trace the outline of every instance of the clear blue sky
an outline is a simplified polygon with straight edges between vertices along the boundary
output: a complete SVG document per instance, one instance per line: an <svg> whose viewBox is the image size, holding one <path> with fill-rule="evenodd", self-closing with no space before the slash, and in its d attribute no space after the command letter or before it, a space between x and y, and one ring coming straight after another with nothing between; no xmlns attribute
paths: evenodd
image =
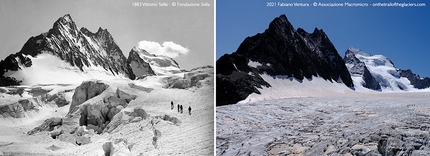
<svg viewBox="0 0 430 156"><path fill-rule="evenodd" d="M17 53L31 36L36 36L51 29L55 21L66 14L70 14L78 28L84 27L93 32L97 31L99 27L106 29L111 33L114 39L121 49L126 57L132 48L137 45L139 41L145 40L157 42L161 44L165 41L172 41L185 47L191 50L188 55L184 55L174 58L182 69L189 69L206 65L213 65L214 61L214 9L215 5L212 0L187 0L187 2L209 2L211 7L144 7L132 6L132 2L159 2L160 0L147 1L143 0L24 0L20 1L14 0L0 0L0 61L12 53ZM176 0L162 0L167 3L177 2Z"/></svg>
<svg viewBox="0 0 430 156"><path fill-rule="evenodd" d="M252 1L244 0L224 1L218 0L216 8L216 59L227 53L231 53L236 51L241 42L248 36L252 36L265 30L273 19L281 14L285 14L296 30L299 26L311 34L315 27L324 30L342 57L349 46L353 46L371 54L381 54L392 60L397 68L406 69L412 69L413 72L421 76L430 77L430 4L428 1L425 7L319 7L267 7L267 1L260 0ZM280 1L283 2L307 2L311 4L315 1ZM343 1L331 0L330 2L345 2ZM374 2L367 2L370 4Z"/></svg>

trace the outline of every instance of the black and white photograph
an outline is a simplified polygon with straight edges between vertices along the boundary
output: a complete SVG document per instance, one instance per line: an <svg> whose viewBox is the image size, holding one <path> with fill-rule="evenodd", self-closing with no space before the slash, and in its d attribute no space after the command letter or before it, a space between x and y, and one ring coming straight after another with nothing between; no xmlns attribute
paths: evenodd
<svg viewBox="0 0 430 156"><path fill-rule="evenodd" d="M149 1L135 0L77 0L73 1L59 0L20 1L10 0L1 0L0 5L0 150L0 155L44 156L48 155L75 156L89 155L93 156L196 155L214 155L214 149L214 16L215 2L208 0L190 0L186 1L160 0Z"/></svg>

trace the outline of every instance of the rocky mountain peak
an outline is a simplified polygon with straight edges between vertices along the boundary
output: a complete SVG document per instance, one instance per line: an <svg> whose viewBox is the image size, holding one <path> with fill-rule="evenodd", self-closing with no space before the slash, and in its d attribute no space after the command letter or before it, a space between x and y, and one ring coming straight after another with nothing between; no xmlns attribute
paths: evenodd
<svg viewBox="0 0 430 156"><path fill-rule="evenodd" d="M365 63L359 60L356 56L357 53L362 51L353 47L350 47L345 53L344 60L347 67L352 77L360 77L364 81L360 82L355 82L355 85L361 85L364 87L375 90L381 90L381 86L380 85L375 78L370 72Z"/></svg>
<svg viewBox="0 0 430 156"><path fill-rule="evenodd" d="M84 34L88 36L93 36L94 35L91 31L84 27L81 27L80 31Z"/></svg>
<svg viewBox="0 0 430 156"><path fill-rule="evenodd" d="M72 19L72 17L68 14L65 15L61 17L54 23L53 28L54 29L61 29L61 27L67 27L62 29L76 29L77 31L77 27L75 23Z"/></svg>
<svg viewBox="0 0 430 156"><path fill-rule="evenodd" d="M396 70L399 72L401 77L403 77L407 78L414 87L418 89L422 89L429 88L430 86L430 78L428 77L423 77L423 78L418 75L414 73L413 73L411 69L404 70L400 69Z"/></svg>
<svg viewBox="0 0 430 156"><path fill-rule="evenodd" d="M288 20L285 14L282 15L276 18L270 23L268 28L265 32L265 33L273 35L281 36L284 38L294 38L294 34L296 31L293 26Z"/></svg>
<svg viewBox="0 0 430 156"><path fill-rule="evenodd" d="M55 22L52 29L47 32L31 38L27 41L19 52L8 57L1 64L11 64L9 65L0 67L1 74L3 75L0 79L8 79L3 74L7 71L14 71L18 74L8 73L16 76L18 80L26 82L25 77L26 73L21 73L24 72L21 67L31 67L35 64L31 60L41 54L47 54L52 55L69 64L73 68L77 67L81 71L84 73L88 73L90 71L95 71L106 74L108 77L112 76L123 75L131 79L135 78L130 66L127 62L127 58L123 54L121 50L115 42L111 34L107 30L100 27L96 33L94 33L83 27L79 30L69 14L66 14ZM31 55L33 58L30 58L26 55ZM9 85L5 83L0 85ZM72 72L72 75L77 73Z"/></svg>
<svg viewBox="0 0 430 156"><path fill-rule="evenodd" d="M332 43L322 29L316 29L311 34L300 28L296 31L285 15L281 15L273 20L269 25L269 28L263 32L247 38L241 43L236 51L231 54L224 55L217 60L217 85L217 97L221 97L217 101L217 105L232 104L244 99L251 93L260 93L257 89L263 86L268 87L272 87L259 76L265 74L272 76L280 75L294 78L298 80L309 79L313 77L320 77L331 82L342 82L348 87L353 87L353 82L343 60L340 56Z"/></svg>

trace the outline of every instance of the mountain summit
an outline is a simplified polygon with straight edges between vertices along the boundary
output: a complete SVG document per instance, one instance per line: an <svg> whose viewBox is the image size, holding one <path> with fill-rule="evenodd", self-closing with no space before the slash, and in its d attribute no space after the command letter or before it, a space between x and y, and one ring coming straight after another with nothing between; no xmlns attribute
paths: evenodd
<svg viewBox="0 0 430 156"><path fill-rule="evenodd" d="M393 62L386 57L382 55L372 55L354 47L350 47L345 53L345 57L344 59L349 70L352 76L353 81L356 86L363 87L379 91L412 91L418 89L422 89L430 87L430 78L421 78L410 70L405 70L399 69L395 67Z"/></svg>
<svg viewBox="0 0 430 156"><path fill-rule="evenodd" d="M127 77L133 80L135 77L129 64L127 64L127 60L109 32L105 29L99 28L97 32L93 33L83 27L79 30L69 14L66 14L55 22L50 30L37 36L33 36L27 41L19 52L10 55L0 62L0 85L32 84L43 83L66 83L70 81L85 80L89 78L96 78L101 79L113 77Z"/></svg>
<svg viewBox="0 0 430 156"><path fill-rule="evenodd" d="M345 60L346 65L349 70L352 77L352 79L356 81L354 84L363 86L363 87L375 90L381 90L381 86L380 85L370 72L365 63L360 60L355 56L359 54L369 56L371 55L365 53L360 50L353 47L350 47L345 53L344 62Z"/></svg>
<svg viewBox="0 0 430 156"><path fill-rule="evenodd" d="M272 86L264 80L261 75L266 74L272 76L285 76L299 80L308 79L312 79L312 77L320 77L327 81L344 83L348 87L354 87L353 82L343 60L323 30L315 28L314 33L309 33L300 28L296 31L285 15L281 15L273 20L269 25L268 29L251 37L247 37L240 45L236 51L231 54L226 54L219 58L216 63L217 69L217 105L222 105L235 103L246 98L250 93L259 93L258 88Z"/></svg>
<svg viewBox="0 0 430 156"><path fill-rule="evenodd" d="M142 49L137 46L133 47L129 54L129 56L127 60L129 65L131 65L133 73L139 78L139 77L143 77L151 75L155 75L159 76L164 75L169 75L176 74L182 72L177 62L173 59L169 57L161 55L157 55L149 53L149 52L144 49Z"/></svg>

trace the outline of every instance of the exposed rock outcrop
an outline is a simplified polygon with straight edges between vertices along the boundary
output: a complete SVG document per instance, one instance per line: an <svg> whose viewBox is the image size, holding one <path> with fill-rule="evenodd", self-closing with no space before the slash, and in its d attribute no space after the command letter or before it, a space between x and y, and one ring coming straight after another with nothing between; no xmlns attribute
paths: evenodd
<svg viewBox="0 0 430 156"><path fill-rule="evenodd" d="M82 84L76 88L72 98L72 102L70 107L69 109L69 113L67 114L70 114L76 111L78 107L77 106L94 97L100 94L109 87L108 85L98 80L92 81L93 80L89 81L86 81L82 82Z"/></svg>
<svg viewBox="0 0 430 156"><path fill-rule="evenodd" d="M36 127L30 131L26 133L29 135L32 135L39 132L46 131L53 131L55 126L61 126L63 123L63 119L58 117L54 117L52 118L46 119L40 126Z"/></svg>
<svg viewBox="0 0 430 156"><path fill-rule="evenodd" d="M399 72L401 77L406 77L411 83L415 88L420 89L429 88L430 86L430 78L428 77L421 78L419 75L413 73L412 70L409 69L405 70L399 69L398 72Z"/></svg>
<svg viewBox="0 0 430 156"><path fill-rule="evenodd" d="M349 47L345 54L346 65L351 73L354 80L355 85L361 85L367 88L380 91L404 91L415 90L414 86L410 84L412 83L406 78L401 76L398 70L392 61L386 57L382 55L372 55L365 52L359 49L353 47Z"/></svg>
<svg viewBox="0 0 430 156"><path fill-rule="evenodd" d="M261 74L267 74L271 76L284 75L300 80L317 76L332 82L342 82L348 87L353 87L354 85L343 60L323 30L315 28L314 33L308 33L300 28L295 30L285 15L281 15L273 20L270 24L268 29L251 37L247 37L240 45L236 51L231 54L226 54L220 57L216 63L217 69L216 73L217 79L217 102L217 106L221 105L232 104L244 99L251 93L260 93L256 88L265 87L272 87L260 77ZM255 66L251 64L260 64Z"/></svg>
<svg viewBox="0 0 430 156"><path fill-rule="evenodd" d="M126 111L121 112L116 115L111 119L112 121L108 124L104 130L104 132L110 133L114 131L119 125L132 122L138 122L138 121L146 119L150 117L150 115L145 111L141 108L134 108L132 112Z"/></svg>
<svg viewBox="0 0 430 156"><path fill-rule="evenodd" d="M116 96L121 99L123 99L128 103L132 100L136 99L137 97L136 95L125 93L127 92L121 91L118 87L116 91Z"/></svg>
<svg viewBox="0 0 430 156"><path fill-rule="evenodd" d="M145 50L138 47L133 47L129 54L128 61L128 62L131 66L133 71L137 78L142 78L146 76L155 75L169 75L178 73L182 72L177 62L173 59L169 57L161 55L158 55L152 54Z"/></svg>
<svg viewBox="0 0 430 156"><path fill-rule="evenodd" d="M213 76L214 68L211 66L206 66L204 67L196 68L189 71L185 73L183 78L177 77L170 77L166 79L165 78L166 84L165 88L172 88L185 89L193 87L197 87L197 88L201 87L206 84L207 85L213 85Z"/></svg>
<svg viewBox="0 0 430 156"><path fill-rule="evenodd" d="M137 89L143 91L147 92L148 93L154 90L153 88L144 87L139 85L137 85L133 83L129 83L128 86L131 88Z"/></svg>
<svg viewBox="0 0 430 156"><path fill-rule="evenodd" d="M67 105L71 102L66 99L65 94L68 92L74 91L72 90L61 91L54 93L48 93L53 89L48 89L46 90L39 87L32 88L20 87L9 88L4 90L6 94L9 94L17 97L19 94L21 99L16 101L17 102L12 101L1 106L0 107L0 117L5 118L9 117L16 118L22 118L27 116L27 113L37 113L41 107L52 106L62 107ZM26 99L21 98L24 92L34 96Z"/></svg>
<svg viewBox="0 0 430 156"><path fill-rule="evenodd" d="M92 80L90 81L86 81L76 88L73 96L73 100L68 115L64 118L52 118L47 120L41 125L28 132L29 135L44 131L50 131L50 136L54 139L58 139L65 142L70 142L77 145L83 145L91 143L91 136L93 135L102 133L108 125L112 125L111 122L115 117L120 118L122 114L121 110L126 107L133 100L137 98L137 95L132 95L117 88L113 88L104 82L96 80ZM142 120L150 116L142 109L136 109L130 116L139 116ZM116 114L120 113L120 115Z"/></svg>
<svg viewBox="0 0 430 156"><path fill-rule="evenodd" d="M134 74L138 78L146 77L147 76L156 75L151 67L151 65L140 57L139 54L140 53L146 52L147 53L145 50L140 50L133 48L129 53L128 60L127 58L127 63L130 64L131 67ZM142 52L138 52L141 51L143 51Z"/></svg>
<svg viewBox="0 0 430 156"><path fill-rule="evenodd" d="M370 72L366 66L364 62L360 61L350 49L348 49L345 53L344 62L345 60L346 66L347 66L352 77L356 76L360 77L364 80L364 84L354 84L357 85L361 85L367 88L375 90L381 90L381 86L379 84Z"/></svg>
<svg viewBox="0 0 430 156"><path fill-rule="evenodd" d="M123 54L110 33L105 29L99 28L95 34L84 28L79 29L68 13L55 22L49 31L33 37L29 38L20 51L5 58L5 60L0 61L0 85L5 86L16 85L22 82L22 79L17 79L9 74L22 70L22 68L32 67L35 62L31 60L44 53L51 54L68 63L73 67L76 67L83 72L87 72L94 66L102 67L104 72L111 75L123 75L131 79L135 79L135 77L130 66L127 62L127 58ZM4 75L7 71L12 72L7 75Z"/></svg>
<svg viewBox="0 0 430 156"><path fill-rule="evenodd" d="M76 88L73 96L73 100L68 113L69 116L79 115L79 126L85 126L89 129L93 129L96 133L102 133L103 131L113 118L118 113L124 108L133 100L138 96L121 91L118 87L115 91L106 84L101 81L97 80L90 81L86 81ZM107 90L109 90L102 96L98 96ZM91 101L86 101L91 99Z"/></svg>

